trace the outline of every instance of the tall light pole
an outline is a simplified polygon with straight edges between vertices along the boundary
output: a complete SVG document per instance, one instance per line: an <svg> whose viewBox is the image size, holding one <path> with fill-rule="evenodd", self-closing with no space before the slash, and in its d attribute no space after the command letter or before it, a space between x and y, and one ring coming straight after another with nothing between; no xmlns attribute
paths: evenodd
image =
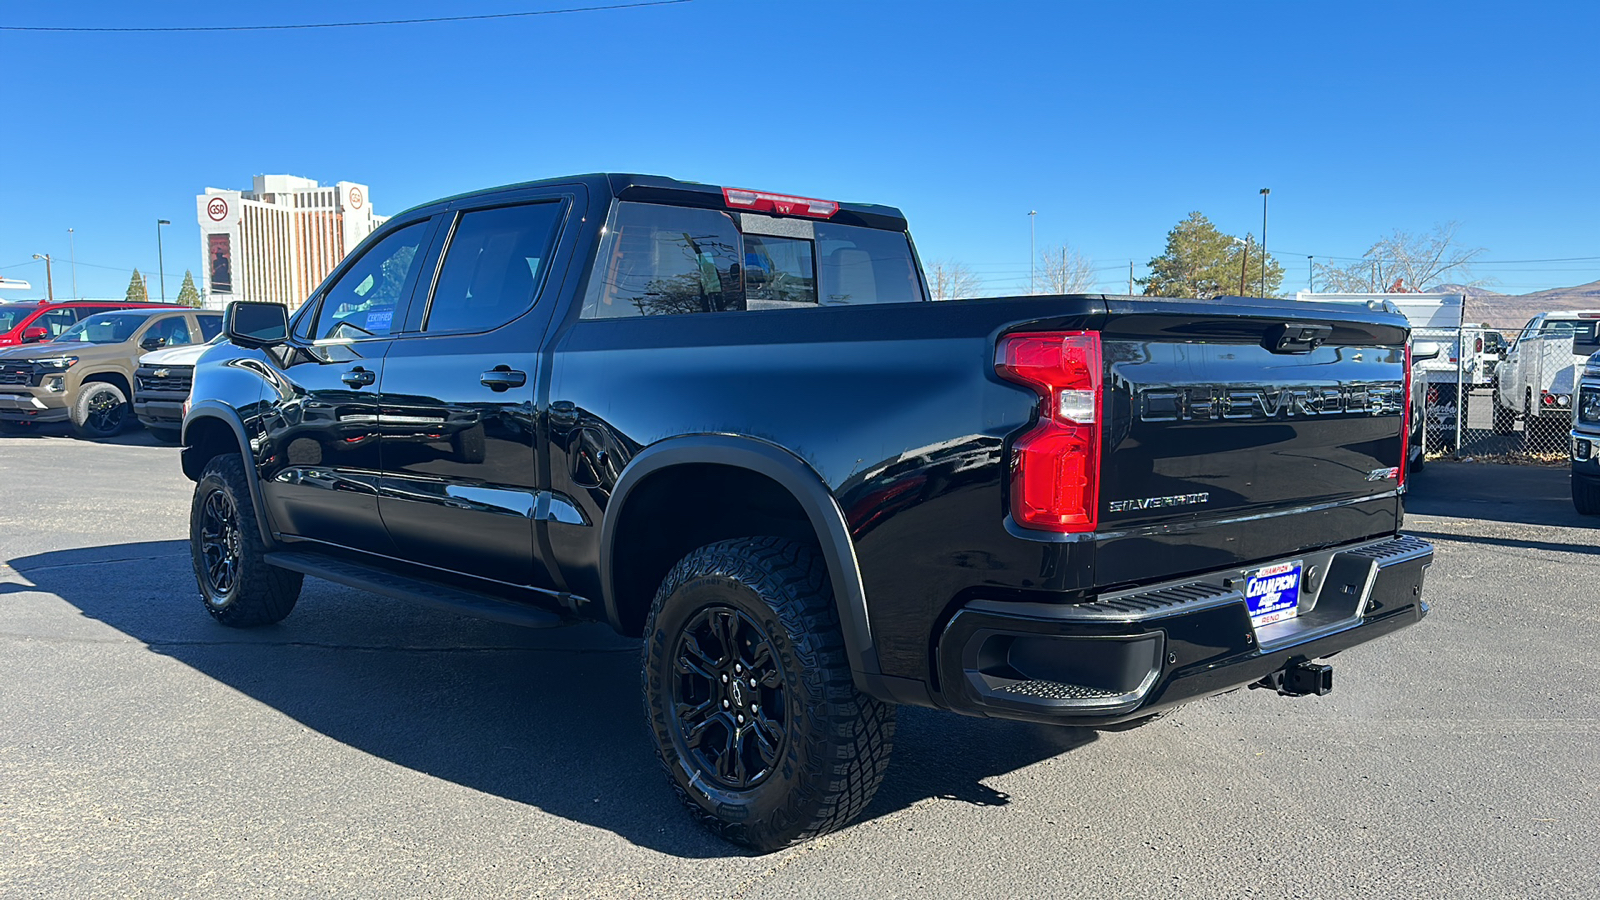
<svg viewBox="0 0 1600 900"><path fill-rule="evenodd" d="M1251 236L1247 234L1246 238L1241 242L1244 246L1241 261L1240 287L1239 292L1239 296L1245 296L1248 261L1250 248ZM1236 237L1235 242L1239 242Z"/></svg>
<svg viewBox="0 0 1600 900"><path fill-rule="evenodd" d="M1267 206L1271 188L1261 188L1260 193L1263 200L1263 243L1261 249L1261 263L1260 296L1265 297L1266 293L1265 287L1267 255Z"/></svg>
<svg viewBox="0 0 1600 900"><path fill-rule="evenodd" d="M1037 293L1037 289L1035 269L1036 254L1035 227L1035 220L1037 215L1037 211L1031 209L1028 214L1030 222L1030 293Z"/></svg>
<svg viewBox="0 0 1600 900"><path fill-rule="evenodd" d="M1314 275L1313 256L1307 255L1308 265L1308 292L1315 293L1314 282Z"/></svg>
<svg viewBox="0 0 1600 900"><path fill-rule="evenodd" d="M164 287L164 257L162 249L162 242L161 227L171 224L169 220L162 219L158 219L157 224L158 246L158 274L160 282L160 293L162 303L166 302Z"/></svg>
<svg viewBox="0 0 1600 900"><path fill-rule="evenodd" d="M74 228L68 227L69 239L69 258L71 263L72 283L72 294L74 298L78 298L79 296L76 284L75 259L75 241Z"/></svg>
<svg viewBox="0 0 1600 900"><path fill-rule="evenodd" d="M52 259L49 254L32 254L34 260L43 260L47 268L47 302L53 303L53 281L51 265Z"/></svg>

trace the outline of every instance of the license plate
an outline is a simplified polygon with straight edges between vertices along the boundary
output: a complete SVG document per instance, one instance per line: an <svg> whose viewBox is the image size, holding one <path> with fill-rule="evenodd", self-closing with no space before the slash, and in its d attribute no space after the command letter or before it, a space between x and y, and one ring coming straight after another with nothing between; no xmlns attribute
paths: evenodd
<svg viewBox="0 0 1600 900"><path fill-rule="evenodd" d="M1303 562L1296 561L1262 568L1249 573L1246 580L1245 594L1253 626L1259 627L1294 617L1298 612Z"/></svg>

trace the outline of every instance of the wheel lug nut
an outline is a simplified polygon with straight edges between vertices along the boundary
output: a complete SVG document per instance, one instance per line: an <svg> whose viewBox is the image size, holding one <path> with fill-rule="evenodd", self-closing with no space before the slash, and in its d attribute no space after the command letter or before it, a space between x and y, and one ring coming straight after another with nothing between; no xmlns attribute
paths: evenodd
<svg viewBox="0 0 1600 900"><path fill-rule="evenodd" d="M743 724L746 718L742 715L737 715L737 723Z"/></svg>
<svg viewBox="0 0 1600 900"><path fill-rule="evenodd" d="M757 680L753 678L749 679L749 683L751 687L757 687Z"/></svg>
<svg viewBox="0 0 1600 900"><path fill-rule="evenodd" d="M729 708L730 704L728 700L724 699L722 703L723 708Z"/></svg>
<svg viewBox="0 0 1600 900"><path fill-rule="evenodd" d="M729 677L725 672L721 677L722 683L726 683L729 681Z"/></svg>

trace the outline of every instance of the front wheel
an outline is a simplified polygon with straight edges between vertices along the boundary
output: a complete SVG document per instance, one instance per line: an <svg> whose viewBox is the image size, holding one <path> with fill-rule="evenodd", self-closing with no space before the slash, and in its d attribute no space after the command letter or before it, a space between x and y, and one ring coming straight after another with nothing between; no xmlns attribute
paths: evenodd
<svg viewBox="0 0 1600 900"><path fill-rule="evenodd" d="M82 385L77 400L70 409L69 416L76 437L88 439L111 437L122 432L128 421L128 402L121 389L107 382L92 382Z"/></svg>
<svg viewBox="0 0 1600 900"><path fill-rule="evenodd" d="M680 799L705 826L729 841L764 851L775 850L844 827L866 807L883 778L892 746L894 708L855 690L825 565L812 548L785 539L763 537L718 542L692 552L673 568L656 594L645 633L643 676L646 711L659 758Z"/></svg>
<svg viewBox="0 0 1600 900"><path fill-rule="evenodd" d="M301 590L303 575L267 564L264 557L266 550L255 515L243 462L237 454L225 453L210 460L197 484L192 503L190 532L192 564L203 601L209 614L221 624L232 627L251 627L279 622L293 610Z"/></svg>
<svg viewBox="0 0 1600 900"><path fill-rule="evenodd" d="M1579 514L1589 516L1600 515L1600 479L1592 479L1574 474L1571 478L1571 490L1574 507Z"/></svg>

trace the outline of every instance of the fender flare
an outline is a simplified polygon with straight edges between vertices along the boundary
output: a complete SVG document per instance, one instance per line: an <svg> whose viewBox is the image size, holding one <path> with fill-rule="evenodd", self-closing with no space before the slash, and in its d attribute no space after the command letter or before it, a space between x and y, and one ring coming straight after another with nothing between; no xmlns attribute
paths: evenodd
<svg viewBox="0 0 1600 900"><path fill-rule="evenodd" d="M190 450L187 440L192 424L200 419L215 419L225 422L233 432L241 456L259 531L266 549L271 550L276 544L275 533L268 518L257 470L243 423L236 410L215 400L204 400L193 404L182 425L183 452L187 454Z"/></svg>
<svg viewBox="0 0 1600 900"><path fill-rule="evenodd" d="M633 458L621 474L603 516L600 550L600 577L605 614L612 627L621 629L612 575L616 554L616 527L631 491L649 476L664 469L683 464L715 464L745 469L768 477L784 488L799 502L817 536L834 591L846 654L859 690L883 698L881 670L868 618L865 594L854 546L842 509L817 471L785 448L754 438L723 434L698 434L669 438L649 446Z"/></svg>

